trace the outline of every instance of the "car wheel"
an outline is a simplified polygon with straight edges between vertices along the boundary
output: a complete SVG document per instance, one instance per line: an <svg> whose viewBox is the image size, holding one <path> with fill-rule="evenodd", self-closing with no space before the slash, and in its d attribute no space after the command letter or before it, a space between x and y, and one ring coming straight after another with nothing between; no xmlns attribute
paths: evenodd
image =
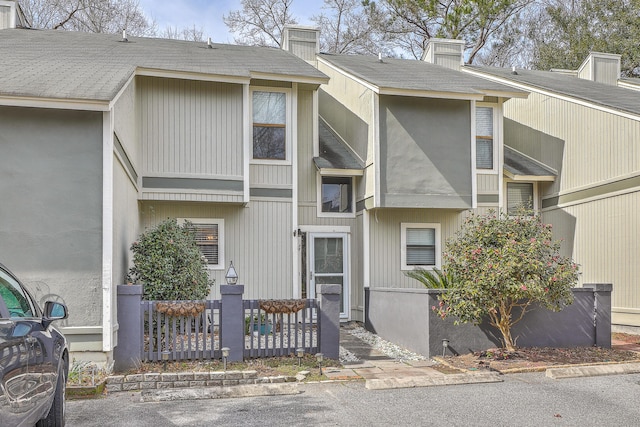
<svg viewBox="0 0 640 427"><path fill-rule="evenodd" d="M66 403L66 375L65 370L61 365L56 386L54 399L48 415L37 423L36 427L64 427L65 423Z"/></svg>

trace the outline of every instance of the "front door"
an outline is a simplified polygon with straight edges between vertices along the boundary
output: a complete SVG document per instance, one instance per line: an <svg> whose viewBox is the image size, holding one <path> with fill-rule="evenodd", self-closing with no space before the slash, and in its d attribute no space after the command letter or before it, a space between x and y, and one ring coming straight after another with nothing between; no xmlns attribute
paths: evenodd
<svg viewBox="0 0 640 427"><path fill-rule="evenodd" d="M337 284L341 286L341 298L340 317L349 319L349 286L347 233L309 233L308 247L309 285L309 294L312 298L316 296L316 286L320 284Z"/></svg>

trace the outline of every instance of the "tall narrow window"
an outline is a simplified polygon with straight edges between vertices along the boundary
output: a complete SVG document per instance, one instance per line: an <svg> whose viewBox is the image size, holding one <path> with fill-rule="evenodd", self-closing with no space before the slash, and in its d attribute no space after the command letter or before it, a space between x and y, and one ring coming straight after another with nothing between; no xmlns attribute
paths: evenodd
<svg viewBox="0 0 640 427"><path fill-rule="evenodd" d="M401 228L402 230L402 269L409 270L417 267L428 268L440 267L440 224L402 224Z"/></svg>
<svg viewBox="0 0 640 427"><path fill-rule="evenodd" d="M322 187L321 189L322 207L321 211L327 213L353 213L352 177L322 177Z"/></svg>
<svg viewBox="0 0 640 427"><path fill-rule="evenodd" d="M286 94L281 92L253 91L253 159L276 160L286 160Z"/></svg>
<svg viewBox="0 0 640 427"><path fill-rule="evenodd" d="M494 169L494 140L493 117L493 108L489 107L476 107L476 165L477 169Z"/></svg>
<svg viewBox="0 0 640 427"><path fill-rule="evenodd" d="M534 192L533 183L515 182L507 182L507 211L509 215L515 215L519 209L525 208L530 210L534 209Z"/></svg>

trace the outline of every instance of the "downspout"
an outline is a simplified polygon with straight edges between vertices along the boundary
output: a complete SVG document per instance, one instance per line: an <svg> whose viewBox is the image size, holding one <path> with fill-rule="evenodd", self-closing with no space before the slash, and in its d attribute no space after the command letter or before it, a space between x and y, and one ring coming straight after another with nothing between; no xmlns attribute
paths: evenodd
<svg viewBox="0 0 640 427"><path fill-rule="evenodd" d="M293 298L300 298L299 282L298 278L300 269L299 264L299 253L298 248L299 238L296 231L299 227L298 222L298 163L297 155L298 135L298 87L297 83L292 83L291 98L291 162L292 184L292 258L292 282Z"/></svg>
<svg viewBox="0 0 640 427"><path fill-rule="evenodd" d="M113 300L115 297L113 293L113 274L112 269L113 265L112 261L113 253L113 165L114 149L113 134L114 136L113 106L107 111L103 112L103 158L102 167L103 179L102 222L102 288L103 310L102 333L102 348L104 352L111 352L114 346L113 339L113 331L114 327L113 314Z"/></svg>

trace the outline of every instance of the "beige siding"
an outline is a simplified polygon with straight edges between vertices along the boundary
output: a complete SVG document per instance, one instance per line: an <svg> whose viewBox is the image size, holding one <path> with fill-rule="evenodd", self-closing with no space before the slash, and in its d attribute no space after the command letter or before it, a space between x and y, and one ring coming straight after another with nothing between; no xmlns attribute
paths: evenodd
<svg viewBox="0 0 640 427"><path fill-rule="evenodd" d="M0 6L0 29L5 29L10 27L11 19L11 14L12 8L9 6Z"/></svg>
<svg viewBox="0 0 640 427"><path fill-rule="evenodd" d="M137 129L136 90L136 81L134 78L121 95L114 107L114 130L128 157L133 166L139 174L140 150L138 128Z"/></svg>
<svg viewBox="0 0 640 427"><path fill-rule="evenodd" d="M292 167L289 165L278 165L256 164L252 164L250 167L250 185L253 187L258 187L266 185L269 186L283 186L290 188L292 184Z"/></svg>
<svg viewBox="0 0 640 427"><path fill-rule="evenodd" d="M313 110L313 91L299 91L298 104L298 143L297 148L298 170L298 200L300 204L315 203L316 197L316 178L317 170L313 162L313 149L314 145L313 136L313 122L315 114Z"/></svg>
<svg viewBox="0 0 640 427"><path fill-rule="evenodd" d="M618 65L619 61L615 59L609 58L594 58L594 81L605 83L605 84L616 85L619 77L618 72Z"/></svg>
<svg viewBox="0 0 640 427"><path fill-rule="evenodd" d="M140 199L145 200L172 201L204 202L242 203L244 202L243 196L235 194L208 194L203 192L173 191L160 191L145 191L141 194Z"/></svg>
<svg viewBox="0 0 640 427"><path fill-rule="evenodd" d="M533 92L529 96L528 100L512 99L505 104L505 117L520 124L506 123L505 130L511 132L508 138L509 144L518 150L560 171L560 177L550 189L551 193L566 192L615 178L636 174L640 171L640 146L637 142L640 138L640 121L631 120L613 114Z"/></svg>
<svg viewBox="0 0 640 427"><path fill-rule="evenodd" d="M225 283L226 268L232 260L238 273L240 283L245 285L245 298L253 299L280 298L292 298L292 239L288 238L291 234L292 227L291 218L291 203L264 202L253 200L247 207L216 204L196 203L143 202L141 210L142 229L153 226L167 218L195 218L224 219L224 257L225 269L213 270L210 275L216 282L212 296L219 298L219 285Z"/></svg>
<svg viewBox="0 0 640 427"><path fill-rule="evenodd" d="M498 194L500 182L499 175L495 174L477 174L477 188L478 194Z"/></svg>
<svg viewBox="0 0 640 427"><path fill-rule="evenodd" d="M336 100L343 105L345 109L338 109L331 103L320 103L320 114L361 158L368 164L373 162L373 153L370 145L373 140L373 128L372 124L374 107L373 102L372 91L361 84L328 67L320 62L318 69L331 78L330 85L324 85L320 88L326 95L321 95L321 99L327 95Z"/></svg>
<svg viewBox="0 0 640 427"><path fill-rule="evenodd" d="M240 177L243 173L243 149L242 128L243 118L242 97L243 91L241 85L221 83L145 77L139 79L138 86L140 117L140 129L142 149L142 173L147 176L180 175L195 175L201 177Z"/></svg>
<svg viewBox="0 0 640 427"><path fill-rule="evenodd" d="M544 220L554 224L554 231L557 238L562 238L567 242L573 258L580 266L581 275L579 283L613 283L612 304L614 308L637 309L634 326L640 326L640 291L637 278L640 277L640 247L637 240L640 235L640 221L636 213L640 211L640 191L631 193L578 204L561 209L554 209L544 214Z"/></svg>
<svg viewBox="0 0 640 427"><path fill-rule="evenodd" d="M632 180L622 181L640 175L640 121L533 92L526 101L513 99L505 103L505 131L510 133L508 140L516 149L557 169L560 175L554 184L541 186L543 203L553 205L544 211L544 219L554 225L555 236L564 240L563 251L581 265L581 283L613 283L613 323L640 326L640 287L638 283L640 250L637 242L640 228L637 212L640 207L640 194ZM559 200L559 208L555 205L554 200Z"/></svg>
<svg viewBox="0 0 640 427"><path fill-rule="evenodd" d="M446 242L459 228L466 213L449 210L393 209L382 209L371 212L370 224L370 252L371 256L370 267L371 287L383 287L418 288L422 287L421 283L406 277L401 269L401 223L439 223L441 227L441 241Z"/></svg>

